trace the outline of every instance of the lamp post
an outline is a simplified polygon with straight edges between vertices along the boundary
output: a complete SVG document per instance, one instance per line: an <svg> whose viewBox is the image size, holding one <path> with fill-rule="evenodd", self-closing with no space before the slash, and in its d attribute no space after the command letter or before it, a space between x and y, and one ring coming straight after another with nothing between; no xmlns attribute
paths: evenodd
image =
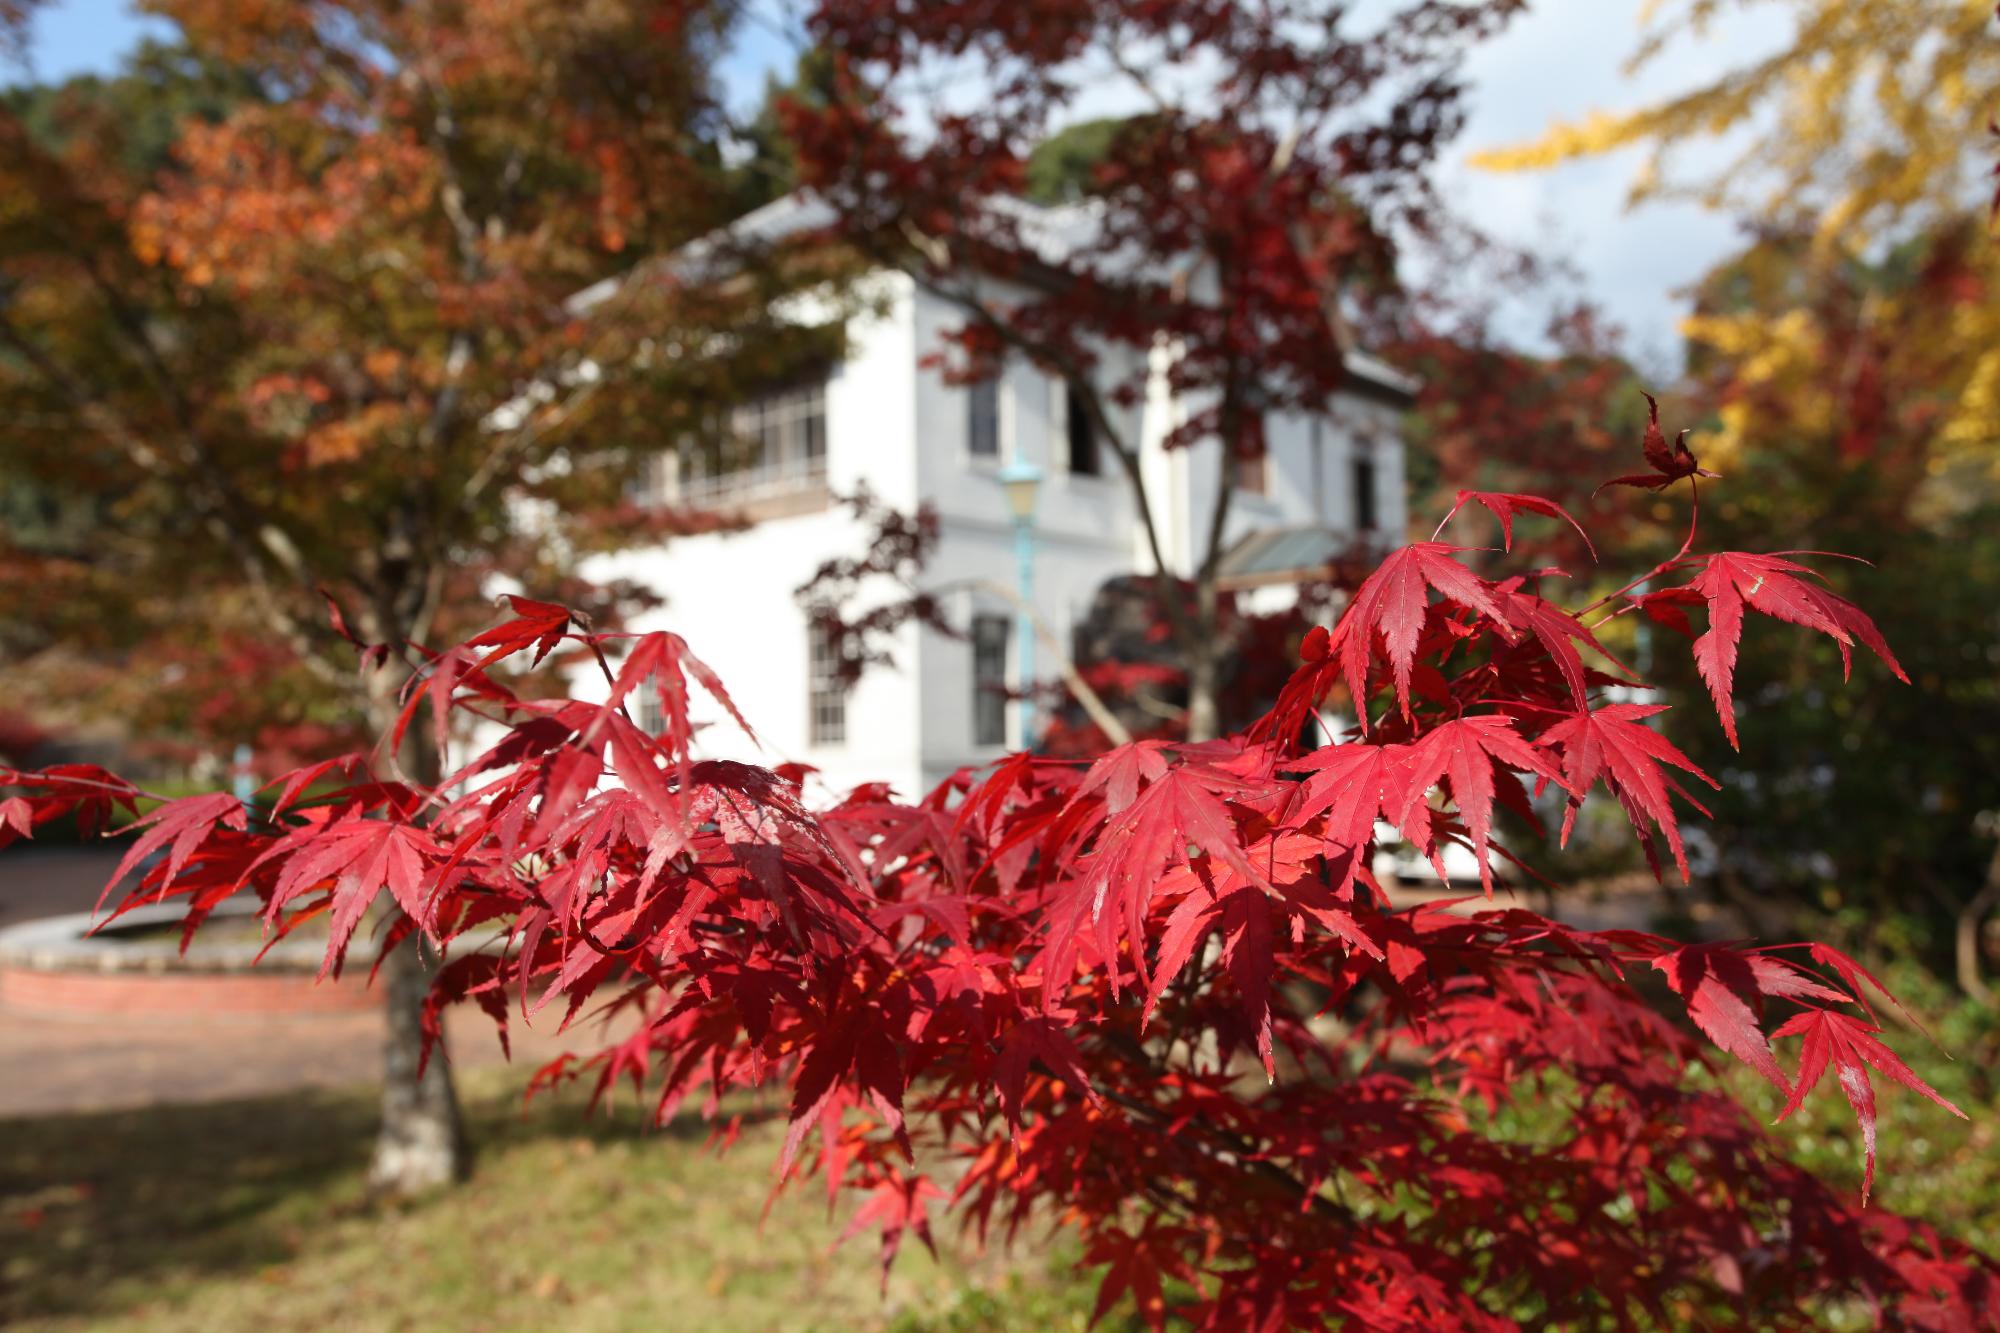
<svg viewBox="0 0 2000 1333"><path fill-rule="evenodd" d="M247 808L251 806L255 792L255 780L252 768L253 752L248 744L238 744L233 750L231 771L233 796Z"/></svg>
<svg viewBox="0 0 2000 1333"><path fill-rule="evenodd" d="M1034 515L1042 470L1018 454L998 473L1014 521L1017 585L1020 601L1016 628L1019 682L1022 693L1020 730L1022 749L1033 744L1038 712L1032 691L1036 677L1034 599Z"/></svg>

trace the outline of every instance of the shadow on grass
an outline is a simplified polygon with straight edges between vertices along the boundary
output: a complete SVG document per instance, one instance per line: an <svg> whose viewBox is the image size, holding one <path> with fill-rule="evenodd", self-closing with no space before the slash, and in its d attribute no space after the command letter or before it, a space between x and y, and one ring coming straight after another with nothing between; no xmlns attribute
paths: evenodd
<svg viewBox="0 0 2000 1333"><path fill-rule="evenodd" d="M442 1201L384 1202L370 1198L365 1179L375 1125L376 1090L360 1088L128 1111L0 1120L0 1326L26 1320L144 1312L145 1305L212 1282L269 1276L325 1242L330 1227L369 1228L440 1206ZM481 1071L461 1078L468 1133L475 1154L470 1188L513 1188L505 1177L526 1175L521 1188L534 1190L537 1154L644 1141L681 1143L681 1152L659 1155L684 1162L709 1133L708 1124L687 1115L658 1130L645 1129L631 1101L587 1117L584 1096L573 1089L540 1097L523 1109L521 1071Z"/></svg>

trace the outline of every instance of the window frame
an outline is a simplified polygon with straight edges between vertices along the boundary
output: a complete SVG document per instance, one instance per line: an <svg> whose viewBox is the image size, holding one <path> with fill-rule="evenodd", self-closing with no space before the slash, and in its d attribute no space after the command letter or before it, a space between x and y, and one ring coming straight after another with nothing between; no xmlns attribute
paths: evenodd
<svg viewBox="0 0 2000 1333"><path fill-rule="evenodd" d="M829 389L835 373L835 362L814 362L788 377L770 381L734 405L722 407L707 415L705 428L685 434L670 448L649 459L640 474L637 498L653 504L706 503L771 484L809 483L826 477L829 451Z"/></svg>
<svg viewBox="0 0 2000 1333"><path fill-rule="evenodd" d="M1353 531L1358 535L1381 532L1380 469L1372 453L1364 448L1357 448L1351 456L1349 469L1350 509Z"/></svg>
<svg viewBox="0 0 2000 1333"><path fill-rule="evenodd" d="M657 737L664 732L666 724L664 713L656 691L643 684L633 694L632 720L636 728L647 735Z"/></svg>
<svg viewBox="0 0 2000 1333"><path fill-rule="evenodd" d="M840 672L841 660L836 639L828 631L824 621L815 616L807 616L807 702L808 744L820 748L844 746L847 742L847 700L849 685Z"/></svg>
<svg viewBox="0 0 2000 1333"><path fill-rule="evenodd" d="M966 408L966 451L968 459L977 464L998 464L1003 452L1002 429L1002 375L996 371L993 375L968 383L964 388ZM980 448L983 442L989 447Z"/></svg>
<svg viewBox="0 0 2000 1333"><path fill-rule="evenodd" d="M1008 719L1011 700L1008 680L1015 629L1012 617L998 611L974 611L968 635L971 664L970 675L973 695L970 719L972 742L976 748L1003 747L1008 744ZM997 643L992 635L997 627Z"/></svg>

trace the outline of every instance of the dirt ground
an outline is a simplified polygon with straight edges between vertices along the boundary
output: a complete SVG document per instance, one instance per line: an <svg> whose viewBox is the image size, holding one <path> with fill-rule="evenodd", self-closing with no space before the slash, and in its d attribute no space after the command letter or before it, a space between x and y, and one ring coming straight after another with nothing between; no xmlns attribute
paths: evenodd
<svg viewBox="0 0 2000 1333"><path fill-rule="evenodd" d="M102 1018L32 1015L0 1009L0 1118L65 1112L134 1109L158 1104L218 1101L309 1088L339 1088L369 1082L380 1067L381 1019L373 1012L281 1015L188 1015ZM12 848L0 854L0 928L47 916L91 910L119 855L102 849ZM483 1014L467 1011L448 1015L447 1040L456 1064L477 1068L503 1060L492 1023ZM593 1034L587 1030L557 1037L553 1012L537 1029L524 1029L517 1012L510 1028L515 1061L535 1068L565 1049L592 1050Z"/></svg>

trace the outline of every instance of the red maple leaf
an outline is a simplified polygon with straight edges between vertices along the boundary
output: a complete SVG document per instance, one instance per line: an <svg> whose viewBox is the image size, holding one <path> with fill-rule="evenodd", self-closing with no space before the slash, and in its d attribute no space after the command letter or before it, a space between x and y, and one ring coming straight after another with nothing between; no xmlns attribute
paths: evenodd
<svg viewBox="0 0 2000 1333"><path fill-rule="evenodd" d="M1493 804L1496 794L1532 819L1525 795L1508 768L1534 772L1568 789L1569 781L1550 757L1517 733L1509 719L1498 714L1458 718L1439 725L1409 747L1410 758L1399 812L1395 820L1399 828L1439 781L1447 783L1480 863L1482 883L1489 897L1493 888L1488 860Z"/></svg>
<svg viewBox="0 0 2000 1333"><path fill-rule="evenodd" d="M1432 590L1489 618L1508 639L1513 633L1488 584L1450 556L1466 548L1434 542L1408 544L1389 555L1362 584L1331 635L1326 650L1338 660L1363 727L1368 727L1367 678L1378 632L1394 677L1398 701L1404 716L1409 717L1409 692L1417 649Z"/></svg>
<svg viewBox="0 0 2000 1333"><path fill-rule="evenodd" d="M1195 1246L1195 1233L1182 1228L1148 1225L1135 1234L1116 1227L1100 1231L1083 1257L1085 1265L1109 1265L1100 1286L1091 1321L1093 1325L1101 1323L1121 1296L1130 1292L1139 1316L1156 1333L1166 1327L1167 1307L1161 1278L1170 1275L1199 1289L1199 1275L1183 1256Z"/></svg>
<svg viewBox="0 0 2000 1333"><path fill-rule="evenodd" d="M1664 764L1676 767L1719 789L1719 784L1644 720L1667 710L1665 706L1616 703L1569 717L1542 733L1538 744L1561 749L1564 775L1571 789L1560 837L1566 847L1585 792L1600 778L1624 808L1657 876L1660 868L1648 822L1658 825L1685 880L1689 874L1683 842L1670 797L1676 793L1707 816L1708 810L1665 771Z"/></svg>
<svg viewBox="0 0 2000 1333"><path fill-rule="evenodd" d="M1245 878L1268 888L1268 881L1245 855L1240 834L1223 798L1255 791L1255 785L1205 766L1184 763L1164 774L1106 824L1089 859L1090 870L1086 882L1091 889L1094 920L1108 908L1134 915L1144 911L1161 868L1177 861L1185 862L1192 847L1227 865Z"/></svg>
<svg viewBox="0 0 2000 1333"><path fill-rule="evenodd" d="M1558 504L1539 496L1511 493L1459 490L1452 508L1434 530L1433 539L1468 502L1476 503L1486 508L1498 518L1503 531L1503 550L1511 551L1513 523L1517 512L1526 511L1561 519L1572 527L1584 541L1594 560L1597 553L1588 535L1577 520Z"/></svg>
<svg viewBox="0 0 2000 1333"><path fill-rule="evenodd" d="M1839 644L1845 674L1851 671L1853 644L1858 638L1880 657L1900 680L1909 680L1869 616L1811 579L1820 578L1816 571L1781 556L1722 552L1701 559L1702 571L1685 586L1707 602L1709 629L1694 641L1693 651L1698 669L1711 694L1731 746L1740 748L1732 701L1732 684L1746 605L1766 615L1824 633Z"/></svg>
<svg viewBox="0 0 2000 1333"><path fill-rule="evenodd" d="M949 1195L924 1175L908 1175L892 1172L889 1178L878 1184L856 1211L840 1238L844 1242L873 1224L882 1234L881 1279L885 1293L890 1271L906 1232L913 1231L935 1258L937 1252L929 1222L930 1204L948 1199Z"/></svg>
<svg viewBox="0 0 2000 1333"><path fill-rule="evenodd" d="M1407 841L1435 860L1434 838L1429 806L1406 801L1412 754L1409 746L1354 743L1322 747L1296 761L1295 767L1312 775L1296 789L1284 818L1295 828L1325 814L1324 839L1331 845L1356 852L1374 841L1377 821L1393 823ZM1351 883L1359 861L1351 856L1346 863L1341 889Z"/></svg>
<svg viewBox="0 0 2000 1333"><path fill-rule="evenodd" d="M353 932L380 892L386 887L403 911L420 924L428 924L433 904L426 897L427 862L438 850L429 831L398 822L350 814L327 823L311 823L273 844L257 862L283 861L266 913L274 918L285 905L324 886L329 889L330 937L320 976L337 971Z"/></svg>
<svg viewBox="0 0 2000 1333"><path fill-rule="evenodd" d="M161 848L169 849L161 882L171 882L196 849L221 826L241 831L247 826L244 803L228 793L210 793L169 801L137 820L133 826L147 829L128 849L99 898L99 908L112 888L145 858Z"/></svg>
<svg viewBox="0 0 2000 1333"><path fill-rule="evenodd" d="M0 848L4 846L15 837L26 838L32 837L35 808L26 797L15 796L0 802Z"/></svg>
<svg viewBox="0 0 2000 1333"><path fill-rule="evenodd" d="M1869 1066L1963 1119L1968 1118L1955 1105L1936 1092L1874 1035L1881 1029L1858 1019L1826 1009L1809 1009L1792 1017L1772 1035L1776 1038L1803 1034L1799 1071L1789 1099L1777 1118L1780 1122L1797 1110L1831 1064L1837 1071L1841 1087L1854 1110L1864 1138L1865 1164L1862 1194L1864 1205L1872 1183L1877 1147L1876 1109L1873 1089L1867 1071Z"/></svg>
<svg viewBox="0 0 2000 1333"><path fill-rule="evenodd" d="M794 1086L790 1123L781 1158L780 1175L789 1170L807 1131L827 1113L837 1111L849 1095L843 1084L850 1079L875 1107L907 1158L912 1154L902 1112L907 1079L903 1058L880 1009L872 1003L850 1004L822 1021L799 1067Z"/></svg>
<svg viewBox="0 0 2000 1333"><path fill-rule="evenodd" d="M576 614L566 606L538 601L509 594L504 597L516 613L516 618L495 626L468 640L465 646L489 649L479 660L479 666L484 667L531 646L536 649L530 665L538 665L565 637Z"/></svg>
<svg viewBox="0 0 2000 1333"><path fill-rule="evenodd" d="M1783 1094L1792 1090L1777 1064L1753 1007L1764 993L1750 957L1727 945L1702 944L1681 947L1652 958L1651 965L1662 974L1670 988L1684 1000L1691 1020L1718 1048L1732 1055L1772 1083ZM1821 991L1823 997L1840 998L1833 992Z"/></svg>
<svg viewBox="0 0 2000 1333"><path fill-rule="evenodd" d="M1649 407L1649 419L1642 442L1643 454L1654 472L1622 476L1605 482L1596 489L1600 492L1612 486L1629 486L1658 491L1685 477L1715 478L1719 474L1703 469L1685 443L1688 431L1682 430L1670 447L1659 427L1658 404L1651 394L1645 394Z"/></svg>
<svg viewBox="0 0 2000 1333"><path fill-rule="evenodd" d="M1095 1106L1100 1102L1083 1067L1081 1053L1062 1026L1047 1016L1026 1019L1007 1030L993 1068L993 1083L1007 1121L1017 1132L1020 1126L1023 1095L1031 1061L1038 1060L1056 1077Z"/></svg>
<svg viewBox="0 0 2000 1333"><path fill-rule="evenodd" d="M1538 595L1518 590L1521 579L1513 578L1492 586L1492 593L1502 604L1506 620L1515 630L1531 637L1558 669L1578 706L1584 707L1589 685L1589 673L1577 648L1579 643L1615 666L1625 669L1608 651L1581 618Z"/></svg>
<svg viewBox="0 0 2000 1333"><path fill-rule="evenodd" d="M693 730L688 711L687 677L692 676L753 742L756 734L737 708L716 674L690 651L682 636L667 632L653 632L639 637L614 680L604 707L611 710L620 707L626 697L649 680L655 689L667 729L662 739L677 761L685 761Z"/></svg>

